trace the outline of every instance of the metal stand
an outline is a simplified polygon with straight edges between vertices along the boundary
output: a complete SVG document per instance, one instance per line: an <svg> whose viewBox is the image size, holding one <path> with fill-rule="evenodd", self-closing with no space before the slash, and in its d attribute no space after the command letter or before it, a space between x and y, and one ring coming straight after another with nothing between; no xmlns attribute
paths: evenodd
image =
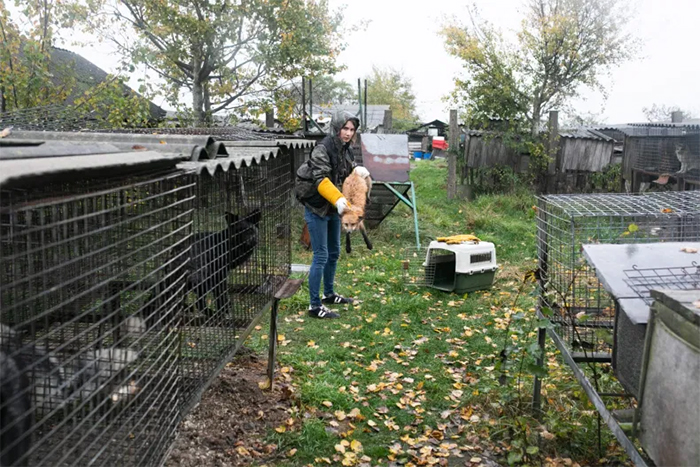
<svg viewBox="0 0 700 467"><path fill-rule="evenodd" d="M269 346L268 361L267 376L269 384L268 389L272 389L274 374L278 341L278 330L277 321L278 317L279 301L283 299L292 297L300 288L305 278L297 279L288 278L285 282L275 294L273 303L271 309L269 339Z"/></svg>
<svg viewBox="0 0 700 467"><path fill-rule="evenodd" d="M416 241L416 246L420 251L420 241L416 199L415 194L415 188L413 182L374 182L376 183L384 185L388 190L394 194L397 198L411 209L413 213L414 225L414 229ZM404 195L394 188L394 186L410 186L410 194L411 200L407 199Z"/></svg>

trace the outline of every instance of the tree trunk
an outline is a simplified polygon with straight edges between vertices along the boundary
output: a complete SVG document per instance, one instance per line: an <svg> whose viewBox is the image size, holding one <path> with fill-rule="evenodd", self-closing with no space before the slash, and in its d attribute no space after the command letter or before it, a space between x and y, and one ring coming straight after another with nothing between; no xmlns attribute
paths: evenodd
<svg viewBox="0 0 700 467"><path fill-rule="evenodd" d="M196 44L193 47L193 84L192 88L193 100L193 112L196 126L200 126L204 120L203 108L204 104L204 91L201 79L200 73L202 66L200 55L199 56L200 51Z"/></svg>
<svg viewBox="0 0 700 467"><path fill-rule="evenodd" d="M542 110L541 107L541 103L539 97L536 97L533 103L532 115L531 128L531 135L534 139L538 136Z"/></svg>
<svg viewBox="0 0 700 467"><path fill-rule="evenodd" d="M202 84L203 90L203 96L204 112L203 119L207 125L211 125L213 122L213 116L211 112L211 99L210 97L208 81Z"/></svg>

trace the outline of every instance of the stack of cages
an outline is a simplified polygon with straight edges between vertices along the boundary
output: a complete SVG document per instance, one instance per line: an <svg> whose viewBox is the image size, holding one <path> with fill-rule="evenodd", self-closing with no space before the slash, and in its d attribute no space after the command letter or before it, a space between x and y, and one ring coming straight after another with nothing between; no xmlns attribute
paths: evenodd
<svg viewBox="0 0 700 467"><path fill-rule="evenodd" d="M582 244L625 244L700 240L700 191L681 192L657 192L638 195L614 194L547 195L538 198L537 215L537 241L540 289L539 305L542 313L550 317L557 328L557 333L571 352L610 354L612 345L615 308L613 301L583 257Z"/></svg>
<svg viewBox="0 0 700 467"><path fill-rule="evenodd" d="M194 233L192 239L182 337L183 402L185 411L195 404L211 381L241 346L255 324L272 304L276 293L290 275L291 261L291 235L292 151L276 147L228 147L229 157L184 164L197 170Z"/></svg>
<svg viewBox="0 0 700 467"><path fill-rule="evenodd" d="M68 178L37 178L26 184L6 184L0 187L0 320L0 465L156 465L164 456L173 439L180 412L179 332L180 310L186 284L185 273L195 200L194 175L175 168L176 161L162 165L144 164L133 161L142 155L120 153L89 156L116 167L89 174L79 173ZM56 158L49 158L44 167L49 173ZM64 158L72 168L79 157ZM124 168L124 157L131 158L131 168Z"/></svg>
<svg viewBox="0 0 700 467"><path fill-rule="evenodd" d="M633 168L645 174L660 175L666 175L689 182L690 187L697 187L700 183L700 126L682 126L658 128L654 127L646 128L645 136L636 136L631 138L630 145L636 154L636 158L633 162Z"/></svg>

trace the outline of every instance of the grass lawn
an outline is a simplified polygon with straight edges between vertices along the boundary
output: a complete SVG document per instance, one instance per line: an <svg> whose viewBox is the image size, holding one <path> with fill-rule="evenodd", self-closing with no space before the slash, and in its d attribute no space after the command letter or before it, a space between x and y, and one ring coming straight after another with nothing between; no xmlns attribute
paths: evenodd
<svg viewBox="0 0 700 467"><path fill-rule="evenodd" d="M337 292L361 300L357 305L343 309L339 320L313 320L307 316L308 291L305 287L293 298L281 302L279 369L291 378L296 404L287 424L270 433L270 440L283 447L286 457L275 465L542 465L606 465L626 463L624 454L603 424L602 445L598 446L597 414L549 342L546 359L549 373L544 382L544 412L539 422L530 411L533 363L536 347L533 284L522 280L526 271L536 267L534 198L526 192L507 195L483 195L473 202L445 200L446 161L416 161L410 174L416 186L422 244L441 235L472 233L496 244L499 268L493 290L460 296L425 288L412 288L404 285L401 264L406 248L415 247L412 215L405 206L398 206L378 228L369 232L376 248L368 252L358 234L351 256L342 252L337 274ZM267 326L263 323L250 337L247 345L263 353L267 346ZM311 255L295 244L293 262L311 264ZM301 211L297 214L295 230L300 233Z"/></svg>

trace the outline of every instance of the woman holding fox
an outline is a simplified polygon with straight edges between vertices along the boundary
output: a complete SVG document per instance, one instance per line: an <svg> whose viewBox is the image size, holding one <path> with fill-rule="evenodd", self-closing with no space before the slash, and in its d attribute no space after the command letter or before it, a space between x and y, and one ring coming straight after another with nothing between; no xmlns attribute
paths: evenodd
<svg viewBox="0 0 700 467"><path fill-rule="evenodd" d="M350 145L354 138L359 125L359 119L348 112L338 111L332 116L331 130L327 136L317 143L312 152L308 161L298 169L295 189L297 198L305 207L305 219L310 235L313 257L308 280L310 297L309 315L318 318L338 318L340 315L326 307L327 304L352 304L354 299L338 295L334 289L335 272L340 253L341 239L341 225L340 216L350 205L339 189L345 179L353 170L363 177L368 175L367 169L356 165ZM323 281L323 298L319 293Z"/></svg>

